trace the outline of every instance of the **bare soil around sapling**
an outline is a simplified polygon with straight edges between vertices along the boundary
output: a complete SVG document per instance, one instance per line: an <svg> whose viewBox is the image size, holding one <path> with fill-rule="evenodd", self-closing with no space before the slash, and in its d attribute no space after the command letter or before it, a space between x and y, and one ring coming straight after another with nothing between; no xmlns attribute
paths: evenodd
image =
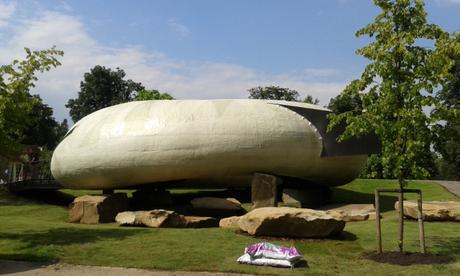
<svg viewBox="0 0 460 276"><path fill-rule="evenodd" d="M407 252L391 251L379 253L375 251L371 252L365 252L362 256L367 259L372 260L376 262L383 263L405 266L413 265L426 264L446 264L454 262L455 259L453 257L444 255L439 255L427 253L415 253Z"/></svg>

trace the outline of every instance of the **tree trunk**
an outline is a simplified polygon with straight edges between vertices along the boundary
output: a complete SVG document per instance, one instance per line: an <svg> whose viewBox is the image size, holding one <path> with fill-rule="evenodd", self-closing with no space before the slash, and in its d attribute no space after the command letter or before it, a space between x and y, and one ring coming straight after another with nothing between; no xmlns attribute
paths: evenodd
<svg viewBox="0 0 460 276"><path fill-rule="evenodd" d="M403 202L404 198L403 185L403 181L400 177L399 182L400 190L398 198L399 202L399 239L398 243L399 251L402 252L403 252L403 245L404 225L404 219Z"/></svg>

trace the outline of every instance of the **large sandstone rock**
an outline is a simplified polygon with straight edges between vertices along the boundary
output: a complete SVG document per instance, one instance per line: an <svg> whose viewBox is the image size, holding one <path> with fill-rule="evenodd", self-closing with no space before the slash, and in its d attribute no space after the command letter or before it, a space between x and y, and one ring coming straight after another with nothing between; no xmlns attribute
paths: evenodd
<svg viewBox="0 0 460 276"><path fill-rule="evenodd" d="M93 196L87 195L75 198L73 202L70 205L68 222L77 223L91 224L113 222L117 213L124 211L128 209L128 199L125 193L115 193L115 194L99 196Z"/></svg>
<svg viewBox="0 0 460 276"><path fill-rule="evenodd" d="M337 212L285 207L267 207L255 209L238 219L238 224L240 229L252 235L261 236L299 237L300 238L321 238L337 234L341 232L345 226L345 222L342 215Z"/></svg>
<svg viewBox="0 0 460 276"><path fill-rule="evenodd" d="M219 222L219 226L220 228L235 229L239 229L239 226L238 222L240 218L239 216L231 216L233 217L222 218Z"/></svg>
<svg viewBox="0 0 460 276"><path fill-rule="evenodd" d="M173 211L159 209L147 211L123 212L117 214L115 219L118 224L122 225L141 226L145 226L155 228L181 227L184 227L186 224L185 217Z"/></svg>
<svg viewBox="0 0 460 276"><path fill-rule="evenodd" d="M449 201L445 202L441 201L423 201L422 207L423 209L423 216L425 221L460 221L460 202ZM404 215L418 220L418 210L417 203L412 201L404 201L403 207ZM399 200L395 204L395 209L399 211Z"/></svg>
<svg viewBox="0 0 460 276"><path fill-rule="evenodd" d="M257 173L255 173L252 180L251 187L251 200L253 205L252 207L253 209L265 207L277 207L277 194L278 188L282 183L282 179L278 177L272 175Z"/></svg>
<svg viewBox="0 0 460 276"><path fill-rule="evenodd" d="M376 212L373 204L333 204L329 205L323 206L318 209L328 211L334 211L338 212L343 215L343 218L345 222L362 221L372 219L372 220L376 218Z"/></svg>

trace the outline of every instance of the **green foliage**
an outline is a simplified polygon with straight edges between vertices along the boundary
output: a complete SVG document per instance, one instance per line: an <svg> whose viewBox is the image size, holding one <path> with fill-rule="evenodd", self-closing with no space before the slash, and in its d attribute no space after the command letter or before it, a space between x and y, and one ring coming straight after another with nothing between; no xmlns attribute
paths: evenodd
<svg viewBox="0 0 460 276"><path fill-rule="evenodd" d="M60 140L58 134L60 126L53 116L53 112L52 108L42 102L42 100L37 94L32 97L36 100L36 104L33 107L30 113L31 118L32 117L36 119L25 129L23 138L21 140L21 144L43 146L49 149L54 149L57 145Z"/></svg>
<svg viewBox="0 0 460 276"><path fill-rule="evenodd" d="M133 100L135 93L144 90L144 86L140 83L135 82L130 79L125 80L126 73L121 69L118 68L114 71L103 66L97 65L88 72L84 74L84 79L80 84L80 90L76 99L70 99L66 105L66 107L70 109L70 115L73 121L76 122L85 116L93 112L106 107L126 102Z"/></svg>
<svg viewBox="0 0 460 276"><path fill-rule="evenodd" d="M331 98L331 99L327 107L334 113L336 114L340 114L346 112L352 112L357 115L361 114L361 110L362 102L360 97L359 94L340 94L334 98Z"/></svg>
<svg viewBox="0 0 460 276"><path fill-rule="evenodd" d="M174 97L167 93L162 93L157 90L154 89L150 90L145 89L140 91L139 91L134 98L135 101L154 100L174 100Z"/></svg>
<svg viewBox="0 0 460 276"><path fill-rule="evenodd" d="M440 176L443 179L460 180L460 55L453 53L452 58L454 60L454 64L450 70L452 77L443 87L438 96L438 98L445 108L444 110L436 109L432 112L438 115L444 120L442 124L438 124L434 127L437 131L437 135L435 141L435 149L441 154L442 158L439 162ZM455 41L460 42L460 36L457 36Z"/></svg>
<svg viewBox="0 0 460 276"><path fill-rule="evenodd" d="M25 131L34 123L36 119L32 111L39 102L37 98L31 97L29 93L30 89L34 87L34 83L37 79L36 73L47 71L60 64L56 57L64 55L62 51L56 50L54 47L46 50L35 51L25 48L26 56L25 60L14 60L10 65L2 65L0 68L0 149L1 155L5 158L14 158L20 151L22 147L20 143Z"/></svg>
<svg viewBox="0 0 460 276"><path fill-rule="evenodd" d="M452 63L447 53L454 51L456 47L450 36L435 25L427 23L423 2L418 0L374 0L375 4L381 9L381 13L369 24L355 33L358 37L367 35L375 40L356 52L370 60L360 78L351 82L342 93L346 97L361 99L361 104L351 111L331 115L330 129L345 120L348 126L339 140L344 140L354 136L361 136L374 132L382 142L382 163L384 175L398 178L401 187L408 176L426 177L430 174L423 166L423 159L433 140L433 129L429 127L440 119L435 116L429 116L422 108L432 106L441 107L442 103L433 95L437 87L445 82L449 75L449 69Z"/></svg>
<svg viewBox="0 0 460 276"><path fill-rule="evenodd" d="M249 98L252 99L278 100L293 101L308 103L313 104L319 104L319 99L313 99L312 95L308 95L302 100L300 100L300 95L298 91L287 88L283 88L278 86L269 86L263 87L257 86L259 87L252 88L248 90L249 94L250 94Z"/></svg>
<svg viewBox="0 0 460 276"><path fill-rule="evenodd" d="M314 99L311 95L307 95L302 102L305 103L307 103L317 105L319 103L319 99L315 98Z"/></svg>
<svg viewBox="0 0 460 276"><path fill-rule="evenodd" d="M295 101L299 101L299 93L295 90L290 89L288 88L284 88L277 86L269 86L263 87L257 86L259 87L252 88L248 90L249 94L250 94L249 98L252 99L257 99L276 100Z"/></svg>

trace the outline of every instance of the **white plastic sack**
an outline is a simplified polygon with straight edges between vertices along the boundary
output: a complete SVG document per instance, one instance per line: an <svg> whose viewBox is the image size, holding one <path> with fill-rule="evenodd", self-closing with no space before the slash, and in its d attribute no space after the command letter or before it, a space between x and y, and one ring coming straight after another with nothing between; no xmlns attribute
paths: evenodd
<svg viewBox="0 0 460 276"><path fill-rule="evenodd" d="M287 267L291 268L294 267L301 262L305 262L302 257L294 247L279 246L269 243L258 243L246 247L244 253L246 253L236 260L241 263L256 265L263 265L281 267Z"/></svg>

